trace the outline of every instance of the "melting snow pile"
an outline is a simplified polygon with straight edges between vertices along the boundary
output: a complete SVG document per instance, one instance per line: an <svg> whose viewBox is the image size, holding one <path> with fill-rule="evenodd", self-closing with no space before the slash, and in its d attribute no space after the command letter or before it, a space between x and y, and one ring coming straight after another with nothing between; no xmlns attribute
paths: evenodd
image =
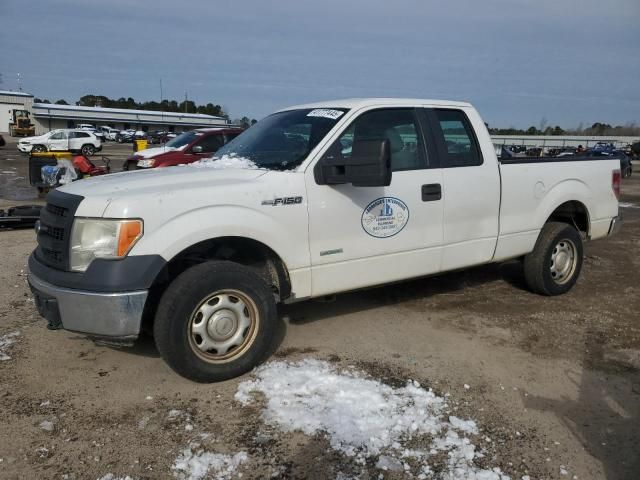
<svg viewBox="0 0 640 480"><path fill-rule="evenodd" d="M250 159L233 154L231 155L224 155L221 157L215 157L194 162L186 165L198 168L227 169L258 169L259 167Z"/></svg>
<svg viewBox="0 0 640 480"><path fill-rule="evenodd" d="M218 480L225 480L231 478L239 466L248 460L248 455L244 452L240 452L234 455L216 454L204 451L197 444L193 444L181 453L175 461L171 468L174 472L175 477L181 480L200 480L206 478L214 478Z"/></svg>
<svg viewBox="0 0 640 480"><path fill-rule="evenodd" d="M339 372L328 362L309 359L297 363L273 362L258 368L255 373L256 379L242 382L234 398L245 406L253 401L252 392L259 392L265 395L266 405L263 414L265 421L286 431L299 430L308 435L323 433L327 435L332 448L362 464L369 458L378 458L377 465L384 470L402 465L402 469L424 479L433 476L428 457L445 453L447 457L445 479L505 480L509 478L498 469L487 470L474 466L474 459L482 457L467 436L479 433L475 422L451 416L445 419L446 400L423 388L417 382L409 381L405 387L395 388L367 378L356 372ZM407 448L406 443L417 438L429 441L429 446L419 450Z"/></svg>
<svg viewBox="0 0 640 480"><path fill-rule="evenodd" d="M107 474L97 480L134 480L133 478L127 475L127 476L118 477L111 473L107 473Z"/></svg>
<svg viewBox="0 0 640 480"><path fill-rule="evenodd" d="M10 333L0 336L0 361L5 361L11 358L7 353L10 346L16 342L16 338L21 334L17 331Z"/></svg>

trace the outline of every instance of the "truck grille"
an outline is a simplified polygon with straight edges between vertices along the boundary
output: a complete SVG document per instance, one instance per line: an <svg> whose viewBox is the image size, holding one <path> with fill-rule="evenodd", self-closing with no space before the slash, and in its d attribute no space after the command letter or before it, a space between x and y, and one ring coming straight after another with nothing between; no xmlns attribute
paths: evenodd
<svg viewBox="0 0 640 480"><path fill-rule="evenodd" d="M37 236L38 246L35 253L39 261L51 267L62 270L69 270L69 245L74 216L77 209L83 197L65 193L54 190L48 194L46 207L40 211L40 226Z"/></svg>

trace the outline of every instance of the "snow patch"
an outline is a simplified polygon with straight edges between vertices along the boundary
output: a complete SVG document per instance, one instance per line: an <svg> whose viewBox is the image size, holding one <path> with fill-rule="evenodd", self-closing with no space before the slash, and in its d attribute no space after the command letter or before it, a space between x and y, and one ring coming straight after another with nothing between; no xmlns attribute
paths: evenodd
<svg viewBox="0 0 640 480"><path fill-rule="evenodd" d="M10 346L16 342L16 338L20 335L20 331L16 331L0 336L0 361L4 361L12 359L7 352Z"/></svg>
<svg viewBox="0 0 640 480"><path fill-rule="evenodd" d="M482 456L467 436L479 434L474 420L463 420L453 416L444 419L443 414L447 407L447 400L411 381L401 388L394 388L371 379L354 370L340 372L330 363L313 359L306 359L296 363L274 362L259 367L254 373L255 379L240 383L234 398L245 406L254 401L253 392L262 393L267 401L262 415L266 422L288 432L297 430L309 435L325 433L332 448L362 464L369 458L378 458L376 465L383 470L401 467L413 470L401 460L406 452L421 463L413 474L426 474L431 471L428 456L447 451L447 479L505 480L509 478L498 469L484 470L474 465L474 459ZM406 443L417 436L431 442L424 450L407 450Z"/></svg>
<svg viewBox="0 0 640 480"><path fill-rule="evenodd" d="M108 473L101 477L97 480L134 480L133 478L127 475L128 476L117 476L112 473Z"/></svg>
<svg viewBox="0 0 640 480"><path fill-rule="evenodd" d="M171 468L174 472L174 476L180 480L200 480L204 478L214 478L218 480L225 480L231 477L235 472L239 466L248 460L248 455L244 452L239 452L234 455L216 454L199 449L198 444L193 444L182 452L175 460Z"/></svg>
<svg viewBox="0 0 640 480"><path fill-rule="evenodd" d="M39 425L42 430L48 431L52 431L54 430L54 426L53 422L47 420L43 420Z"/></svg>
<svg viewBox="0 0 640 480"><path fill-rule="evenodd" d="M251 160L247 158L238 156L234 154L229 155L224 155L221 157L214 157L187 164L185 165L192 167L201 168L224 169L259 169L259 167Z"/></svg>

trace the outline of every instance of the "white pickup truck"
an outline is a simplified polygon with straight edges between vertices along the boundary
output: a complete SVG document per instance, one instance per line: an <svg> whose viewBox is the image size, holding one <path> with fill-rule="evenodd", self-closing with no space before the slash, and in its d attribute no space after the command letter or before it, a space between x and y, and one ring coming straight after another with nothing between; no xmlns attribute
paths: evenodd
<svg viewBox="0 0 640 480"><path fill-rule="evenodd" d="M158 350L169 365L182 376L206 383L241 375L263 360L272 345L278 320L277 305L487 263L521 258L529 288L543 295L565 294L575 283L582 267L583 241L612 235L619 227L618 199L620 186L620 160L597 158L576 161L569 158L518 158L500 162L481 117L469 103L408 99L355 99L291 107L268 116L219 150L213 160L193 165L114 174L73 183L49 194L38 228L38 246L29 259L29 280L39 310L53 328L64 328L110 343L130 344L144 330L152 330Z"/></svg>

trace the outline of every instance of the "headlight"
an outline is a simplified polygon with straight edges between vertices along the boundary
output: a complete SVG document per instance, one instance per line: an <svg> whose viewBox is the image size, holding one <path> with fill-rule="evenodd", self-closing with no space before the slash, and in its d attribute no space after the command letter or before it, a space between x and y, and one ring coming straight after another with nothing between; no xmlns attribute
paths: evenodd
<svg viewBox="0 0 640 480"><path fill-rule="evenodd" d="M142 159L137 162L137 166L143 168L152 168L155 164L156 159Z"/></svg>
<svg viewBox="0 0 640 480"><path fill-rule="evenodd" d="M128 253L143 233L143 220L113 220L76 218L73 224L70 249L70 268L74 271L85 271L91 262L96 258L122 258Z"/></svg>

